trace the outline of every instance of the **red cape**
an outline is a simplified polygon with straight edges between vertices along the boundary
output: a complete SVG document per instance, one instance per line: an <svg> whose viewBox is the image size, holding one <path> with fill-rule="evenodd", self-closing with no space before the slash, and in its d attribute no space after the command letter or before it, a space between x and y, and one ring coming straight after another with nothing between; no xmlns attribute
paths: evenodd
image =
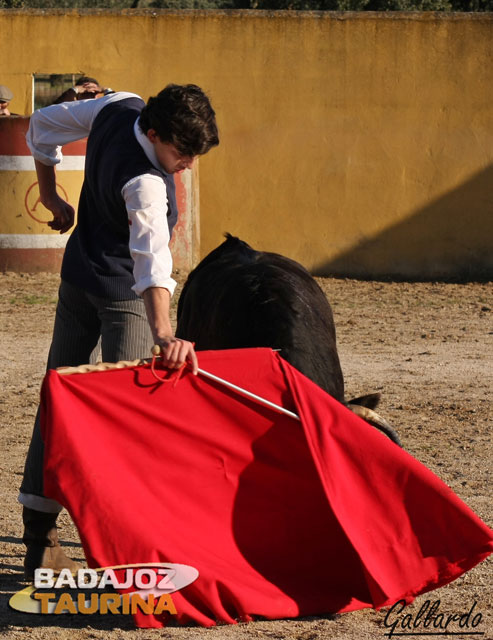
<svg viewBox="0 0 493 640"><path fill-rule="evenodd" d="M156 562L184 563L199 570L198 580L172 595L180 624L193 621L205 626L263 616L270 619L384 607L450 582L488 556L493 549L493 533L438 477L375 429L365 423L269 349L199 352L200 367L299 414L301 422L280 414L187 370L177 384L157 383L148 365L96 373L64 375L49 370L42 389L42 426L45 443L45 494L66 506L78 528L89 567ZM162 626L164 617L136 614L138 626Z"/></svg>

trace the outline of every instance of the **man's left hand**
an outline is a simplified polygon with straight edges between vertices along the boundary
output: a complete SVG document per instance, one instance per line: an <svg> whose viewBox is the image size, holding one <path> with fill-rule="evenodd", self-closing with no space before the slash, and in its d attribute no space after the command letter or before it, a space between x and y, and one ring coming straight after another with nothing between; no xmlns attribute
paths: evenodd
<svg viewBox="0 0 493 640"><path fill-rule="evenodd" d="M197 375L198 371L198 361L192 342L171 336L159 340L158 345L161 349L162 361L164 365L169 368L179 368L185 364L188 361L192 368L193 375Z"/></svg>

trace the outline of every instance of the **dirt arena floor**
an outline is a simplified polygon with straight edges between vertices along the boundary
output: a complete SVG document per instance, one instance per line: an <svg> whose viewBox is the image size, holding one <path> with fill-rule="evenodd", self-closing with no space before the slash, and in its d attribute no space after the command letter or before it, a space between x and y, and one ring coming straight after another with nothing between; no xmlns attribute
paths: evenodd
<svg viewBox="0 0 493 640"><path fill-rule="evenodd" d="M493 446L491 439L491 393L493 386L493 284L390 283L324 279L319 280L333 307L348 397L381 390L383 397L380 412L397 427L405 448L447 483L483 520L492 526ZM27 585L22 579L21 509L16 499L36 408L52 327L58 283L57 275L0 274L0 315L2 406L0 454L1 479L0 584L0 636L4 638L137 640L165 638L208 640L258 638L277 640L354 639L362 640L386 637L385 613L368 610L343 615L294 620L266 621L205 629L194 627L136 631L129 616L44 616L19 613L9 608L9 597ZM426 601L440 600L439 611L447 614L472 612L481 615L479 625L462 631L475 631L482 640L493 640L493 561L489 559L451 584L418 598L405 612L415 614ZM75 529L66 513L61 516L61 535L70 556L83 560ZM461 632L457 625L447 631ZM463 633L455 638L471 637Z"/></svg>

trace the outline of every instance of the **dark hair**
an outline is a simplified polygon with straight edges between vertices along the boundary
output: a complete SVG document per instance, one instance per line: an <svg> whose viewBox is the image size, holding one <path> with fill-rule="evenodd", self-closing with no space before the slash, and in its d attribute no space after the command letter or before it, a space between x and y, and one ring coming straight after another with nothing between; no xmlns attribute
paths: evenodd
<svg viewBox="0 0 493 640"><path fill-rule="evenodd" d="M169 84L155 97L151 97L141 113L139 123L141 129L145 134L150 129L154 129L162 142L173 144L182 155L193 156L205 154L210 148L219 144L219 140L214 111L207 96L199 87L193 84L183 85Z"/></svg>
<svg viewBox="0 0 493 640"><path fill-rule="evenodd" d="M86 76L82 76L76 81L75 86L81 86L86 83L93 83L99 86L99 82L94 78Z"/></svg>

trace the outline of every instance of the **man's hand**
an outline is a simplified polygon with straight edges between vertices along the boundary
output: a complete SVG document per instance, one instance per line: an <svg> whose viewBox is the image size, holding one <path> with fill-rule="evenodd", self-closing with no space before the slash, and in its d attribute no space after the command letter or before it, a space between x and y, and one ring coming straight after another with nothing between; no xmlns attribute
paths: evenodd
<svg viewBox="0 0 493 640"><path fill-rule="evenodd" d="M53 214L53 221L47 223L51 229L64 233L73 226L75 214L74 208L67 202L58 195L56 188L56 179L54 166L46 165L35 159L35 164L39 187L41 203Z"/></svg>
<svg viewBox="0 0 493 640"><path fill-rule="evenodd" d="M169 315L169 309L170 295L167 289L159 287L150 287L144 291L142 295L144 302L150 327L152 332L155 344L160 347L163 359L163 364L169 368L178 368L188 361L191 365L194 376L198 373L198 360L192 343L188 341L173 336Z"/></svg>
<svg viewBox="0 0 493 640"><path fill-rule="evenodd" d="M73 87L77 95L76 99L79 100L92 99L96 98L96 96L104 90L101 87L95 83L91 82L86 82L86 83Z"/></svg>
<svg viewBox="0 0 493 640"><path fill-rule="evenodd" d="M58 231L62 234L69 230L73 226L75 214L74 208L67 202L57 195L56 198L50 198L49 202L43 202L44 206L50 210L53 216L53 220L47 223L51 229Z"/></svg>
<svg viewBox="0 0 493 640"><path fill-rule="evenodd" d="M188 361L192 367L192 371L195 376L198 372L198 360L192 343L188 341L171 336L157 341L158 346L161 348L162 361L165 366L172 369L175 368L179 368Z"/></svg>

